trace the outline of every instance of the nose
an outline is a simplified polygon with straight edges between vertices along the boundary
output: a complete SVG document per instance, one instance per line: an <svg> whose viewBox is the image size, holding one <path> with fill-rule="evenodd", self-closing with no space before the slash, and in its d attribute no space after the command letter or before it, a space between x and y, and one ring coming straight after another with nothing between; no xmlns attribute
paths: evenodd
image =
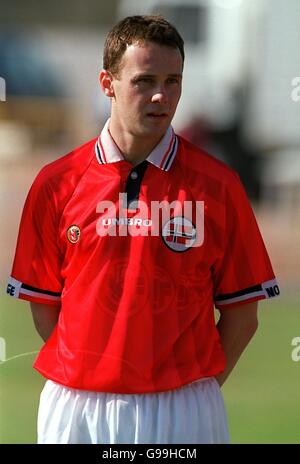
<svg viewBox="0 0 300 464"><path fill-rule="evenodd" d="M159 88L155 89L155 90L151 98L151 102L154 103L165 103L167 102L167 98L166 91L164 87L165 86L159 86Z"/></svg>

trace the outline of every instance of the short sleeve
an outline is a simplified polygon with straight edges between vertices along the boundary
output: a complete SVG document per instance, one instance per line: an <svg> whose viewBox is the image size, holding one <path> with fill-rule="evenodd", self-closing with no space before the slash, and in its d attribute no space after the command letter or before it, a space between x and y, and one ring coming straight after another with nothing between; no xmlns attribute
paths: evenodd
<svg viewBox="0 0 300 464"><path fill-rule="evenodd" d="M19 231L15 255L11 276L8 281L7 292L11 296L39 303L54 305L60 304L62 285L60 272L61 266L61 257L57 239L58 235L57 230L57 220L55 196L48 181L45 181L42 170L35 180L29 192L23 209Z"/></svg>
<svg viewBox="0 0 300 464"><path fill-rule="evenodd" d="M223 249L213 266L214 298L215 306L219 309L224 309L279 295L279 289L257 222L243 186L240 181L238 176L234 174L231 181L226 190L225 209L225 233Z"/></svg>

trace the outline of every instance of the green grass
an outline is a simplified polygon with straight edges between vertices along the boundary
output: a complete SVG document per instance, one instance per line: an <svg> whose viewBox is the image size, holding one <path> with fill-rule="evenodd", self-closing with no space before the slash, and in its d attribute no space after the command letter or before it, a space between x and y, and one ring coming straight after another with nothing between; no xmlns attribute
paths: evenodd
<svg viewBox="0 0 300 464"><path fill-rule="evenodd" d="M300 335L300 321L299 304L283 301L279 299L260 303L258 331L243 355L238 365L224 386L223 391L227 408L231 433L232 443L300 443L299 425L300 421L300 362L294 362L291 358L292 347L291 342L293 338Z"/></svg>
<svg viewBox="0 0 300 464"><path fill-rule="evenodd" d="M286 302L281 298L273 301L261 303L259 315L260 324L258 332L242 357L238 365L223 388L223 392L229 419L232 443L300 443L299 425L300 421L300 362L293 362L291 358L291 340L300 334L300 318L299 305L294 302ZM39 395L45 380L31 367L36 355L28 354L0 364L0 443L36 443L36 421ZM42 344L34 329L28 304L8 297L2 297L0 301L0 336L6 340L6 358L9 359L17 355L38 350Z"/></svg>
<svg viewBox="0 0 300 464"><path fill-rule="evenodd" d="M2 297L0 300L0 337L4 338L6 343L6 362L0 364L0 443L36 443L36 421L39 395L45 380L31 367L37 354L24 354L39 350L42 345L42 341L35 332L31 318L30 308L28 303L21 301L17 301L9 297ZM14 357L20 355L24 356Z"/></svg>

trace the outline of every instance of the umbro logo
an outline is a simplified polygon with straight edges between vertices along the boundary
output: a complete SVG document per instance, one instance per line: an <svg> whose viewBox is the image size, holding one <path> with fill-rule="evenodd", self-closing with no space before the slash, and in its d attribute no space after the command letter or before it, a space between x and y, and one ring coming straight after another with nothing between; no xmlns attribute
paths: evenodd
<svg viewBox="0 0 300 464"><path fill-rule="evenodd" d="M102 219L102 225L104 226L117 225L121 225L138 226L151 227L152 223L151 219L133 218L123 217L125 218L108 218Z"/></svg>

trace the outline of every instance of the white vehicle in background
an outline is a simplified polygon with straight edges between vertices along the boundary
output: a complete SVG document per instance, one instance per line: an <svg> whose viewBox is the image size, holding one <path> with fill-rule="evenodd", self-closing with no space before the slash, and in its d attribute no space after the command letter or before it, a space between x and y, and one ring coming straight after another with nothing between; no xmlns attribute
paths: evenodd
<svg viewBox="0 0 300 464"><path fill-rule="evenodd" d="M185 64L183 93L178 113L174 122L178 127L185 126L188 120L203 115L215 128L224 129L231 125L236 116L235 89L240 86L245 66L245 57L243 52L244 42L243 38L244 32L243 20L246 13L245 4L242 0L228 0L232 8L221 8L227 2L220 0L150 0L143 2L136 0L124 0L120 2L119 18L133 14L143 14L160 13L176 26L185 40L186 58Z"/></svg>
<svg viewBox="0 0 300 464"><path fill-rule="evenodd" d="M184 127L195 118L205 119L217 140L219 135L229 134L233 127L237 129L237 144L249 151L244 158L244 181L250 172L247 162L253 157L264 162L253 166L253 175L259 171L262 190L266 195L285 184L300 185L299 149L300 145L300 56L299 52L300 34L300 2L296 0L275 0L184 0L147 0L143 2L136 0L121 0L119 10L119 19L127 15L138 14L161 13L178 28L185 40L186 58L182 99L173 123L177 130ZM231 154L234 167L243 173L243 166L237 166L240 153L237 146L236 153ZM232 152L235 148L229 144L226 151Z"/></svg>

